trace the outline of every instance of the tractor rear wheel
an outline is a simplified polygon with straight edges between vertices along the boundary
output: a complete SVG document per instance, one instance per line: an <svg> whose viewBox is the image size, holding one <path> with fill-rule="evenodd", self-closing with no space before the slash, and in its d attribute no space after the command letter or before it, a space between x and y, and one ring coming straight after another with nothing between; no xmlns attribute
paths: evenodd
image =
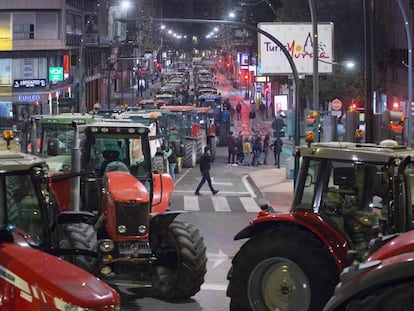
<svg viewBox="0 0 414 311"><path fill-rule="evenodd" d="M229 283L227 294L231 298L230 311L255 311L276 310L285 311L289 310L320 311L332 295L335 287L339 280L339 272L334 261L326 247L310 232L292 226L281 226L263 232L253 237L243 245L232 261L232 267L228 275Z"/></svg>
<svg viewBox="0 0 414 311"><path fill-rule="evenodd" d="M93 225L82 223L72 223L70 224L64 224L62 227L62 231L63 237L60 241L60 248L69 249L80 249L84 250L97 251L97 233L93 226ZM81 255L73 255L69 256L65 256L64 260L67 260L76 265L89 272L94 273L94 265L97 259Z"/></svg>
<svg viewBox="0 0 414 311"><path fill-rule="evenodd" d="M198 163L200 158L204 152L204 149L207 144L207 140L205 134L206 133L200 132L197 137L196 143L197 153L197 163Z"/></svg>
<svg viewBox="0 0 414 311"><path fill-rule="evenodd" d="M206 247L198 229L195 229L193 225L177 221L173 221L169 226L165 234L160 235L162 240L155 252L158 259L155 268L153 279L153 287L156 296L171 299L181 299L188 298L194 295L199 291L205 277L207 260L206 253Z"/></svg>
<svg viewBox="0 0 414 311"><path fill-rule="evenodd" d="M217 141L215 135L214 137L210 137L210 141L211 157L213 161L214 161L216 157L217 151Z"/></svg>
<svg viewBox="0 0 414 311"><path fill-rule="evenodd" d="M188 168L192 168L196 166L197 155L195 141L193 140L185 140L184 143L184 151L185 153L183 158L182 159L182 167Z"/></svg>

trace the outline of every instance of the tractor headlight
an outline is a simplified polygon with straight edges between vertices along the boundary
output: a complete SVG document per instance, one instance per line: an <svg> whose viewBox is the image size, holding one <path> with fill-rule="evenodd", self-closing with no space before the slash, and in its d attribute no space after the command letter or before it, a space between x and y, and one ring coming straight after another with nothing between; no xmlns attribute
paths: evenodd
<svg viewBox="0 0 414 311"><path fill-rule="evenodd" d="M112 255L106 254L108 255L104 255L101 259L102 263L107 264L109 264L112 260L113 259Z"/></svg>
<svg viewBox="0 0 414 311"><path fill-rule="evenodd" d="M140 225L138 228L138 232L141 234L145 234L147 230L147 226L143 225Z"/></svg>
<svg viewBox="0 0 414 311"><path fill-rule="evenodd" d="M101 242L100 240L99 248L101 252L105 253L113 251L114 247L114 242L111 240L102 240Z"/></svg>
<svg viewBox="0 0 414 311"><path fill-rule="evenodd" d="M118 228L118 232L122 234L126 232L126 228L127 229L125 225L119 225Z"/></svg>
<svg viewBox="0 0 414 311"><path fill-rule="evenodd" d="M100 273L103 275L107 275L111 273L112 271L112 269L108 266L103 266L102 268L101 266Z"/></svg>
<svg viewBox="0 0 414 311"><path fill-rule="evenodd" d="M111 311L119 311L121 310L120 305L112 305L106 310Z"/></svg>

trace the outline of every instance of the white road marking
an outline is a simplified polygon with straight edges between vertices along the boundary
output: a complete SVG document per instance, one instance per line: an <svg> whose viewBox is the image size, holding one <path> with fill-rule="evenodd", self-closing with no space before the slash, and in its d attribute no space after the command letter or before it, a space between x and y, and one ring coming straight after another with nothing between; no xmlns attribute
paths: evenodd
<svg viewBox="0 0 414 311"><path fill-rule="evenodd" d="M222 197L214 196L211 198L214 206L215 211L220 212L230 212L231 210L231 209L226 198L227 197Z"/></svg>
<svg viewBox="0 0 414 311"><path fill-rule="evenodd" d="M250 184L247 179L248 177L248 175L246 175L242 177L242 181L245 187L249 193L252 198L257 198L257 197Z"/></svg>
<svg viewBox="0 0 414 311"><path fill-rule="evenodd" d="M200 211L199 203L198 201L198 197L196 196L184 196L184 210L196 211Z"/></svg>
<svg viewBox="0 0 414 311"><path fill-rule="evenodd" d="M177 180L176 178L175 184L176 184L180 181L190 172L191 168L188 168L184 173L180 173L180 176Z"/></svg>
<svg viewBox="0 0 414 311"><path fill-rule="evenodd" d="M252 197L241 197L239 198L244 208L247 212L257 212L261 211L260 207Z"/></svg>
<svg viewBox="0 0 414 311"><path fill-rule="evenodd" d="M201 285L201 289L204 290L209 290L222 291L226 291L227 289L227 284L213 284L205 283Z"/></svg>

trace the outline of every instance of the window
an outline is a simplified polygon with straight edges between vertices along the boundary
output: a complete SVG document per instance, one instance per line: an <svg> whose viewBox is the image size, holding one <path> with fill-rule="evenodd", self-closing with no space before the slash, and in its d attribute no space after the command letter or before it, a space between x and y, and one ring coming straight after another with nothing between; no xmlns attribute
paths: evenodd
<svg viewBox="0 0 414 311"><path fill-rule="evenodd" d="M34 39L34 24L14 24L13 27L13 38L16 39Z"/></svg>
<svg viewBox="0 0 414 311"><path fill-rule="evenodd" d="M38 246L43 240L43 228L39 201L36 193L35 185L30 174L24 174L22 175L9 175L5 177L6 201L8 205L7 212L7 217L8 223L25 232L30 238L29 243L33 243Z"/></svg>

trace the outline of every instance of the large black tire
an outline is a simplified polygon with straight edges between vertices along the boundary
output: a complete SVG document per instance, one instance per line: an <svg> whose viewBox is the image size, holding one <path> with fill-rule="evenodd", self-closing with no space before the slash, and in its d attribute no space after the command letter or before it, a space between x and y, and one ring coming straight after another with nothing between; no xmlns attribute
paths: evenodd
<svg viewBox="0 0 414 311"><path fill-rule="evenodd" d="M264 311L271 310L320 311L332 295L335 287L339 280L339 272L335 263L327 248L311 232L292 226L282 226L264 231L248 240L241 248L232 261L232 267L228 275L229 283L227 294L231 298L230 311Z"/></svg>
<svg viewBox="0 0 414 311"><path fill-rule="evenodd" d="M204 149L207 144L207 140L205 134L204 134L201 132L200 132L197 137L196 143L197 155L197 163L198 163L202 154L204 153Z"/></svg>
<svg viewBox="0 0 414 311"><path fill-rule="evenodd" d="M97 233L93 226L88 224L82 223L75 223L73 224L64 224L61 229L62 229L63 237L60 241L60 248L73 249L80 249L84 250L97 251ZM74 264L89 272L94 273L96 260L95 258L81 255L75 255L71 256L65 256L64 259L69 261Z"/></svg>
<svg viewBox="0 0 414 311"><path fill-rule="evenodd" d="M216 157L217 151L217 142L216 137L210 137L210 141L211 157L213 161L214 161Z"/></svg>
<svg viewBox="0 0 414 311"><path fill-rule="evenodd" d="M206 273L206 265L207 261L205 244L203 239L200 235L199 230L194 228L193 225L177 221L173 221L169 226L168 230L161 236L162 240L159 247L154 251L161 264L155 266L153 278L153 287L155 295L162 298L173 299L183 299L188 298L196 294L199 290L204 281L204 277Z"/></svg>
<svg viewBox="0 0 414 311"><path fill-rule="evenodd" d="M192 168L196 166L197 157L195 140L185 140L184 143L185 153L183 158L182 159L182 167L187 168Z"/></svg>

